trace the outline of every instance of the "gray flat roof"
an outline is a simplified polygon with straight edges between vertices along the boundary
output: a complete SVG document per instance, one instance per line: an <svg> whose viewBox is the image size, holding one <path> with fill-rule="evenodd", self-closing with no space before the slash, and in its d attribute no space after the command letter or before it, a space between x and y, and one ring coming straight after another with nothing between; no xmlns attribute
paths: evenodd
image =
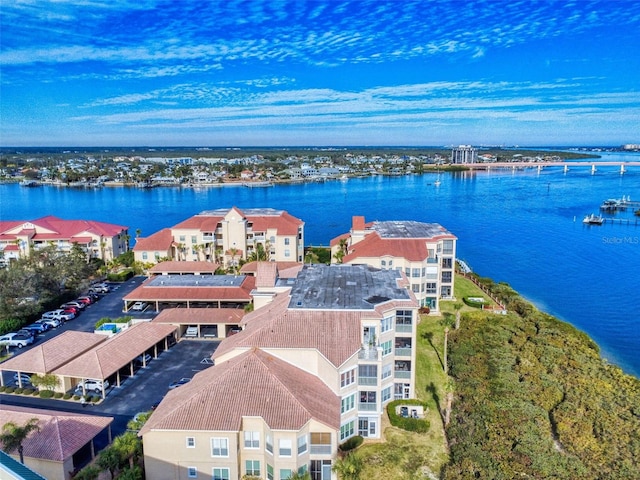
<svg viewBox="0 0 640 480"><path fill-rule="evenodd" d="M452 234L439 224L435 223L425 223L414 221L375 221L370 229L377 231L382 238L430 238L442 235L450 235Z"/></svg>
<svg viewBox="0 0 640 480"><path fill-rule="evenodd" d="M194 287L198 286L207 287L240 287L244 281L246 277L245 275L197 275L157 275L151 278L144 286L161 287Z"/></svg>
<svg viewBox="0 0 640 480"><path fill-rule="evenodd" d="M245 209L238 209L247 216L280 216L285 212L282 210L278 210L271 208L249 208ZM200 212L198 215L216 216L225 216L230 210L230 208L219 208L221 209L208 210Z"/></svg>
<svg viewBox="0 0 640 480"><path fill-rule="evenodd" d="M407 289L403 287L398 287L397 281L401 278L400 272L393 270L381 270L365 265L305 265L298 275L296 279L286 279L279 285L292 285L291 298L289 305L289 309L332 309L373 310L376 305L391 300L410 300L410 295Z"/></svg>

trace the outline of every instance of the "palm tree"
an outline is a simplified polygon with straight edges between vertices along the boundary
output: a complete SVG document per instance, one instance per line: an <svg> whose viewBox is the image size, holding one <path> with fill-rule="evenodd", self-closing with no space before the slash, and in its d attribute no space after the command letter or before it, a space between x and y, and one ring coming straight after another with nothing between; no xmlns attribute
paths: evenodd
<svg viewBox="0 0 640 480"><path fill-rule="evenodd" d="M114 478L115 472L120 465L121 461L121 457L119 451L112 446L104 449L100 454L96 461L96 465L97 465L104 470L109 470L112 480Z"/></svg>
<svg viewBox="0 0 640 480"><path fill-rule="evenodd" d="M237 271L236 264L236 256L238 255L239 251L237 248L233 247L229 249L229 251L231 255L231 264L230 269L235 272Z"/></svg>
<svg viewBox="0 0 640 480"><path fill-rule="evenodd" d="M362 470L363 466L362 460L355 453L350 453L341 459L337 459L333 465L332 470L337 473L341 480L359 480L360 474Z"/></svg>
<svg viewBox="0 0 640 480"><path fill-rule="evenodd" d="M13 422L8 422L3 425L2 432L0 435L0 443L2 443L3 449L8 453L17 449L20 459L20 463L24 463L22 442L29 436L31 432L40 430L37 418L31 418L24 426L20 426Z"/></svg>
<svg viewBox="0 0 640 480"><path fill-rule="evenodd" d="M113 446L123 458L129 460L129 467L133 470L134 464L142 450L141 441L134 432L126 432L114 439Z"/></svg>

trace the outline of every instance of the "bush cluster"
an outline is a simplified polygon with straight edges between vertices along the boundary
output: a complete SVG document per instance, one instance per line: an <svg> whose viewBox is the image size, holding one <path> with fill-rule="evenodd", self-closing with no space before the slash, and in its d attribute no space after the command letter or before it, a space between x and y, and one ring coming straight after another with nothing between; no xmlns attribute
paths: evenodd
<svg viewBox="0 0 640 480"><path fill-rule="evenodd" d="M363 442L364 440L362 436L358 435L350 438L344 442L339 446L339 450L342 452L348 452L355 449L360 446Z"/></svg>
<svg viewBox="0 0 640 480"><path fill-rule="evenodd" d="M42 390L41 392L40 390L39 396L42 398L51 398L54 396L54 392L50 390Z"/></svg>
<svg viewBox="0 0 640 480"><path fill-rule="evenodd" d="M466 305L474 308L478 308L482 309L485 304L484 302L479 302L471 300L467 297L463 297L463 301Z"/></svg>
<svg viewBox="0 0 640 480"><path fill-rule="evenodd" d="M405 430L419 433L423 433L428 431L430 427L430 423L428 420L421 418L402 417L396 413L396 407L400 405L422 405L425 412L426 412L428 408L426 403L417 400L407 400L403 399L401 400L397 400L390 402L387 406L387 412L392 425Z"/></svg>
<svg viewBox="0 0 640 480"><path fill-rule="evenodd" d="M107 280L111 282L124 282L134 276L134 270L129 268L116 273L109 273L107 276Z"/></svg>

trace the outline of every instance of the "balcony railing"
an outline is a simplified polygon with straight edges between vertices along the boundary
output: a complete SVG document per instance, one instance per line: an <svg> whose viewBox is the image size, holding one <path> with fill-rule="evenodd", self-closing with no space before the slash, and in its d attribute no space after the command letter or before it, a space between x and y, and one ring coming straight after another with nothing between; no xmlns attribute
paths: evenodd
<svg viewBox="0 0 640 480"><path fill-rule="evenodd" d="M395 350L395 355L398 356L411 356L412 352L412 351L411 347L396 347Z"/></svg>
<svg viewBox="0 0 640 480"><path fill-rule="evenodd" d="M318 445L311 444L310 449L310 454L313 455L331 455L332 453L332 448L330 444L329 445L321 444L316 444Z"/></svg>
<svg viewBox="0 0 640 480"><path fill-rule="evenodd" d="M358 356L359 360L364 360L377 361L380 359L380 355L381 349L374 346L370 346L366 345L368 346L363 346L359 352Z"/></svg>
<svg viewBox="0 0 640 480"><path fill-rule="evenodd" d="M412 333L413 329L413 326L411 325L400 324L396 324L396 329L395 327L396 332L403 333Z"/></svg>
<svg viewBox="0 0 640 480"><path fill-rule="evenodd" d="M358 406L358 410L361 411L377 411L377 403L365 403L359 402Z"/></svg>
<svg viewBox="0 0 640 480"><path fill-rule="evenodd" d="M203 234L202 238L205 242L209 241L213 241L214 240L214 236L212 235L205 235Z"/></svg>
<svg viewBox="0 0 640 480"><path fill-rule="evenodd" d="M403 379L407 379L411 378L411 371L401 370L395 370L394 373L394 378Z"/></svg>
<svg viewBox="0 0 640 480"><path fill-rule="evenodd" d="M377 385L378 381L377 377L358 377L358 383L359 385L368 386L373 386Z"/></svg>

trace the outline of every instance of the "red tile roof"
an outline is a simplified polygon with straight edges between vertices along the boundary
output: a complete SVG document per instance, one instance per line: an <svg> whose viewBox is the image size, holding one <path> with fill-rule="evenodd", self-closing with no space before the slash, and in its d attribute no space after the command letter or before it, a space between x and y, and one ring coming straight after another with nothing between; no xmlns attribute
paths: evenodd
<svg viewBox="0 0 640 480"><path fill-rule="evenodd" d="M0 370L5 371L16 371L41 374L49 373L101 343L107 340L107 336L90 333L74 331L69 330L49 340L3 362L0 366Z"/></svg>
<svg viewBox="0 0 640 480"><path fill-rule="evenodd" d="M366 236L359 242L349 247L349 253L343 257L343 263L348 263L359 258L377 258L385 256L404 258L410 261L424 261L429 257L427 245L425 239L410 238L381 238L377 232L372 232Z"/></svg>
<svg viewBox="0 0 640 480"><path fill-rule="evenodd" d="M173 239L171 229L165 228L148 237L142 238L137 238L135 246L133 248L134 251L168 251L172 245Z"/></svg>
<svg viewBox="0 0 640 480"><path fill-rule="evenodd" d="M253 349L228 361L213 366L195 375L192 381L168 393L140 432L141 436L153 430L226 431L240 431L243 417L262 417L272 430L298 430L313 419L335 429L339 428L340 400L320 379L258 349Z"/></svg>
<svg viewBox="0 0 640 480"><path fill-rule="evenodd" d="M8 235L12 236L37 233L37 239L45 241L48 240L58 240L69 239L73 237L87 237L87 234L108 237L112 237L122 233L128 229L128 227L103 222L88 220L64 220L54 216L46 216L38 219L29 221L36 228L18 232L10 232L28 222L22 221L0 221L0 233L4 235Z"/></svg>
<svg viewBox="0 0 640 480"><path fill-rule="evenodd" d="M175 331L177 327L163 324L153 324L149 322L141 322L111 337L105 342L70 361L52 373L78 378L105 379L127 364L143 352Z"/></svg>
<svg viewBox="0 0 640 480"><path fill-rule="evenodd" d="M32 433L23 442L24 453L25 457L61 462L69 458L84 446L113 422L113 418L100 416L69 413L14 406L2 405L0 409L0 425L11 421L19 425L23 425L33 418L37 419L40 430Z"/></svg>
<svg viewBox="0 0 640 480"><path fill-rule="evenodd" d="M246 312L241 308L169 308L161 311L152 321L152 323L185 324L236 324L240 324Z"/></svg>

